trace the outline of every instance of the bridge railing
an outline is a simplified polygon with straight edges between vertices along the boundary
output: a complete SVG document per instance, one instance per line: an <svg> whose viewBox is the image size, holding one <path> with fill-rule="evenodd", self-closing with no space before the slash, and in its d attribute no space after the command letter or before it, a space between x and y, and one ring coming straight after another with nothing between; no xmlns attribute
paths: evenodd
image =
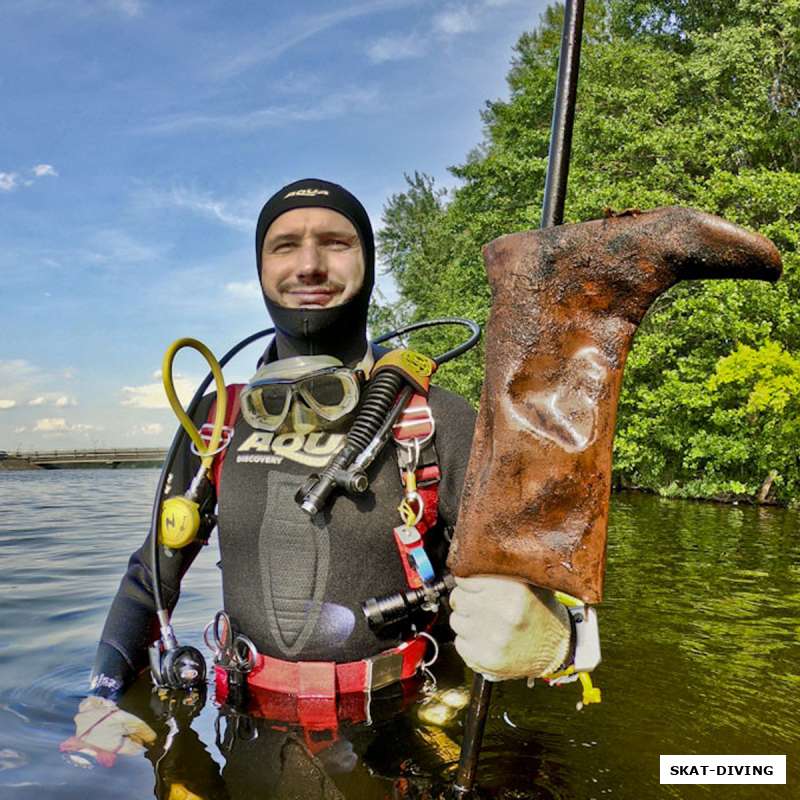
<svg viewBox="0 0 800 800"><path fill-rule="evenodd" d="M94 448L90 449L36 450L26 450L8 451L8 456L33 461L58 460L110 460L139 458L143 460L152 459L163 459L166 453L166 448Z"/></svg>

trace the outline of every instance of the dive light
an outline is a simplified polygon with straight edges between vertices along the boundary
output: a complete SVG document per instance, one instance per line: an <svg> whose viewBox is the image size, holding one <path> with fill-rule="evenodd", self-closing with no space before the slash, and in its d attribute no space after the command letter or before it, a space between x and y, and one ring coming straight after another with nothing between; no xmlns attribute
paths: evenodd
<svg viewBox="0 0 800 800"><path fill-rule="evenodd" d="M429 585L414 589L392 593L368 599L360 605L371 629L378 631L390 624L407 619L416 611L432 609L441 601L442 597L447 596L455 586L455 579L451 573L445 573L441 579Z"/></svg>

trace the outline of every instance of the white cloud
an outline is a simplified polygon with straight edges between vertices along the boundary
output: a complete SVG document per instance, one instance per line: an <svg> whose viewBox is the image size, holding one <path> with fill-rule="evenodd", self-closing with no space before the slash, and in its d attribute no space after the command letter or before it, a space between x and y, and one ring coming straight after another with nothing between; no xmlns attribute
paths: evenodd
<svg viewBox="0 0 800 800"><path fill-rule="evenodd" d="M7 360L0 360L0 383L6 383L12 380L16 377L30 378L38 373L37 368L24 359L11 359Z"/></svg>
<svg viewBox="0 0 800 800"><path fill-rule="evenodd" d="M135 435L137 434L150 435L158 435L163 433L164 427L161 423L148 423L150 424L145 424L134 426L131 432Z"/></svg>
<svg viewBox="0 0 800 800"><path fill-rule="evenodd" d="M165 409L170 408L163 385L160 381L136 386L124 386L121 390L123 397L120 405L142 409ZM185 407L190 401L198 383L181 376L175 376L174 380L175 390L180 401Z"/></svg>
<svg viewBox="0 0 800 800"><path fill-rule="evenodd" d="M62 17L68 12L83 16L111 13L120 14L127 17L135 17L140 15L146 7L144 0L19 0L16 10L31 13L60 13Z"/></svg>
<svg viewBox="0 0 800 800"><path fill-rule="evenodd" d="M28 406L39 406L50 405L61 408L72 406L77 406L77 402L75 398L67 395L58 395L53 393L43 395L39 395L28 401Z"/></svg>
<svg viewBox="0 0 800 800"><path fill-rule="evenodd" d="M141 193L141 200L147 205L158 207L173 207L188 210L216 220L235 229L249 232L253 230L255 222L252 218L239 215L230 209L225 202L214 198L207 194L184 187L175 187L167 191L152 189Z"/></svg>
<svg viewBox="0 0 800 800"><path fill-rule="evenodd" d="M78 433L96 430L102 430L102 428L93 425L83 424L77 424L71 425L67 423L66 419L62 417L56 418L44 418L37 420L32 430L33 432L52 433L60 434L67 433Z"/></svg>
<svg viewBox="0 0 800 800"><path fill-rule="evenodd" d="M477 22L475 12L471 9L465 6L449 8L435 15L433 19L433 26L436 31L447 36L452 36L457 35L475 30L477 26Z"/></svg>
<svg viewBox="0 0 800 800"><path fill-rule="evenodd" d="M24 359L0 359L0 387L2 387L3 397L0 401L0 410L16 407L43 407L50 406L58 408L65 408L78 405L75 397L62 391L49 391L50 387L61 382L61 374L42 369Z"/></svg>
<svg viewBox="0 0 800 800"><path fill-rule="evenodd" d="M378 108L379 92L374 88L357 88L349 90L329 93L314 101L309 101L306 106L273 106L240 113L222 114L189 114L173 116L154 123L142 130L151 133L172 133L194 128L212 128L234 132L251 132L264 128L279 127L299 122L314 122L336 118L346 114L370 112Z"/></svg>
<svg viewBox="0 0 800 800"><path fill-rule="evenodd" d="M38 420L37 420L33 430L37 432L68 432L68 427L65 418L43 418Z"/></svg>
<svg viewBox="0 0 800 800"><path fill-rule="evenodd" d="M0 172L0 191L12 191L17 185L17 173Z"/></svg>
<svg viewBox="0 0 800 800"><path fill-rule="evenodd" d="M48 164L37 164L32 168L33 174L37 177L43 177L48 176L57 177L59 173L55 169L52 165Z"/></svg>
<svg viewBox="0 0 800 800"><path fill-rule="evenodd" d="M311 16L300 17L297 21L294 31L285 27L275 31L272 40L265 41L262 37L252 46L239 51L236 55L216 67L215 72L219 78L226 79L242 71L261 63L275 61L286 52L290 52L303 42L329 29L347 21L370 15L418 4L420 0L370 0L370 1Z"/></svg>
<svg viewBox="0 0 800 800"><path fill-rule="evenodd" d="M148 264L158 261L162 258L163 252L160 248L135 239L127 231L116 229L104 229L93 234L86 250L78 252L77 257L92 263L114 267L119 265Z"/></svg>
<svg viewBox="0 0 800 800"><path fill-rule="evenodd" d="M497 9L521 2L521 0L473 0L475 1L448 5L442 10L432 15L425 32L416 31L406 34L395 33L384 36L372 42L367 48L366 53L370 60L376 63L420 57L433 48L437 42L446 41L456 36L480 30L482 21Z"/></svg>
<svg viewBox="0 0 800 800"><path fill-rule="evenodd" d="M261 303L262 290L258 280L254 279L250 281L230 282L225 284L224 290L232 299L247 302L251 301L255 298Z"/></svg>
<svg viewBox="0 0 800 800"><path fill-rule="evenodd" d="M412 33L404 36L400 35L388 35L375 40L367 49L367 55L373 63L381 63L418 57L425 53L426 43L424 37Z"/></svg>
<svg viewBox="0 0 800 800"><path fill-rule="evenodd" d="M18 172L0 172L0 191L11 192L20 186L29 187L34 184L34 179L23 180L20 184ZM34 166L30 171L36 178L48 176L56 177L58 173L52 165L42 163Z"/></svg>

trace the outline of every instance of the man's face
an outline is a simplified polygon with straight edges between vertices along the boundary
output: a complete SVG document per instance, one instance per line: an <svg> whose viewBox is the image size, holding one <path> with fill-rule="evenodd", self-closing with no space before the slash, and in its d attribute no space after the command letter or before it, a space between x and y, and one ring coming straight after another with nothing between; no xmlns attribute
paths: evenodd
<svg viewBox="0 0 800 800"><path fill-rule="evenodd" d="M346 217L331 209L310 207L293 209L279 216L269 227L262 248L261 284L266 295L279 305L289 308L312 308L331 307L345 303L355 295L363 284L365 269L362 247L356 229Z"/></svg>

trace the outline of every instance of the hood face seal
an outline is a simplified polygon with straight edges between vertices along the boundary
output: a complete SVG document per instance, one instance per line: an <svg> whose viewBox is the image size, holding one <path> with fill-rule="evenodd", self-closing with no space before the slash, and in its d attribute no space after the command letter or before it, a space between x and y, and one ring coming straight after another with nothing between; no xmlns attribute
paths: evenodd
<svg viewBox="0 0 800 800"><path fill-rule="evenodd" d="M355 227L360 239L364 262L364 280L356 295L343 304L329 308L288 308L277 303L262 292L267 310L276 328L275 340L265 354L274 353L273 357L284 358L302 355L332 355L351 366L363 357L367 346L366 330L368 309L375 278L375 251L373 231L367 212L355 196L339 185L319 179L304 179L287 185L274 194L264 205L259 215L255 239L257 274L261 284L262 248L269 226L282 214L297 208L318 207L331 209L345 216Z"/></svg>

